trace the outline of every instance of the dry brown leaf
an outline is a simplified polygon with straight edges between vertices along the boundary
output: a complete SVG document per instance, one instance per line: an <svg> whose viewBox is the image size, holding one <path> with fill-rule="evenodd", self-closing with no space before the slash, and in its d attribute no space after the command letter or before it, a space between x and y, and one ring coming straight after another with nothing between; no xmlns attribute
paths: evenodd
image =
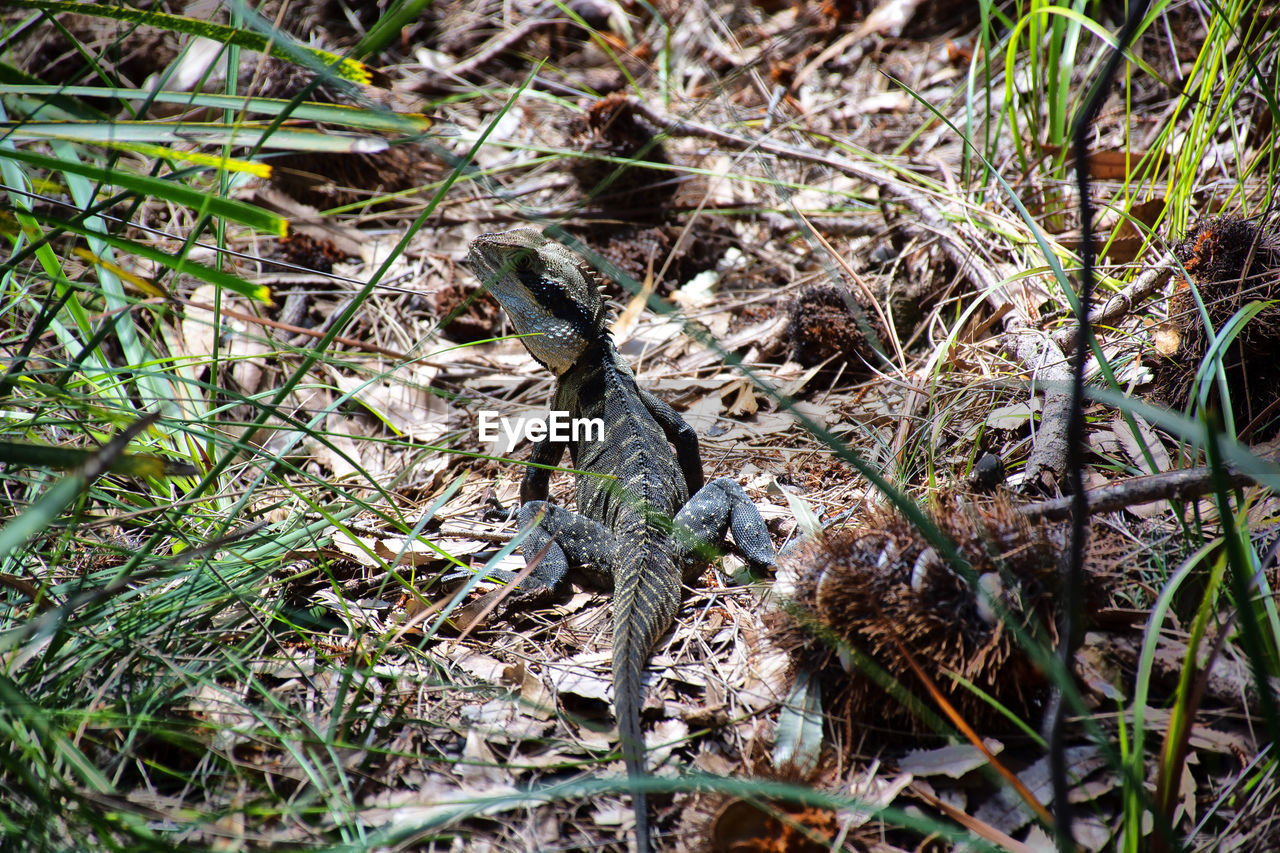
<svg viewBox="0 0 1280 853"><path fill-rule="evenodd" d="M1009 789L1003 789L978 809L974 815L975 819L1002 832L1010 834L1017 832L1031 822L1032 817L1024 802ZM1082 781L1107 764L1107 759L1096 745L1080 745L1066 748L1065 752L1067 772L1072 780ZM1052 799L1052 791L1049 760L1047 756L1038 760L1017 775L1041 804L1049 804Z"/></svg>
<svg viewBox="0 0 1280 853"><path fill-rule="evenodd" d="M1159 354L1166 357L1174 357L1181 347L1182 339L1181 329L1175 323L1151 324L1148 328L1155 351Z"/></svg>
<svg viewBox="0 0 1280 853"><path fill-rule="evenodd" d="M501 684L508 665L493 657L461 645L457 645L450 653L446 648L446 655L453 664L482 682L493 684Z"/></svg>
<svg viewBox="0 0 1280 853"><path fill-rule="evenodd" d="M504 698L491 700L478 705L470 704L461 709L461 719L474 731L479 731L488 742L507 744L543 739L553 724L546 721L538 720L524 713L516 701Z"/></svg>
<svg viewBox="0 0 1280 853"><path fill-rule="evenodd" d="M851 780L848 791L851 796L856 797L865 808L842 810L841 815L849 815L848 826L853 827L861 826L874 818L877 810L892 805L903 791L909 788L915 780L910 773L902 772L889 777L878 772L880 766L878 763L868 767L865 772Z"/></svg>
<svg viewBox="0 0 1280 853"><path fill-rule="evenodd" d="M454 763L454 771L460 779L468 783L481 786L502 784L511 781L512 773L499 761L478 729L473 728L467 731L460 761Z"/></svg>
<svg viewBox="0 0 1280 853"><path fill-rule="evenodd" d="M1122 219L1116 227L1114 235L1109 242L1108 255L1114 263L1129 263L1135 259L1147 239L1146 232L1152 228L1163 213L1166 206L1166 200L1162 197L1131 205L1127 217ZM1135 221L1146 228L1142 229L1135 225Z"/></svg>
<svg viewBox="0 0 1280 853"><path fill-rule="evenodd" d="M964 743L928 750L910 750L897 763L899 770L918 776L927 776L943 775L957 779L987 764L989 759L973 744ZM986 738L984 744L993 756L999 754L1004 748L1002 743L994 739Z"/></svg>
<svg viewBox="0 0 1280 853"><path fill-rule="evenodd" d="M430 548L420 538L390 537L374 541L375 553L390 564L396 566L419 566L443 559L436 551ZM449 540L447 551L456 557L463 553L472 553L490 545L476 540ZM462 543L475 546L472 551L462 551L457 546Z"/></svg>
<svg viewBox="0 0 1280 853"><path fill-rule="evenodd" d="M531 716L539 720L549 720L555 713L555 699L552 693L541 679L526 668L523 674L521 685L521 701L523 706Z"/></svg>
<svg viewBox="0 0 1280 853"><path fill-rule="evenodd" d="M1089 449L1101 456L1117 455L1123 450L1114 430L1103 428L1098 428L1089 432L1087 439Z"/></svg>
<svg viewBox="0 0 1280 853"><path fill-rule="evenodd" d="M615 798L603 798L597 801L590 811L593 823L598 826L620 827L629 821L634 821L631 809L620 800Z"/></svg>
<svg viewBox="0 0 1280 853"><path fill-rule="evenodd" d="M232 362L231 376L241 392L247 395L255 394L261 390L266 373L263 356L273 351L272 347L259 339L247 337L244 333L244 324L236 322L235 325L240 333L232 335L228 349L228 359Z"/></svg>
<svg viewBox="0 0 1280 853"><path fill-rule="evenodd" d="M882 0L860 25L857 30L859 40L873 34L880 34L895 37L899 35L921 4L921 0Z"/></svg>
<svg viewBox="0 0 1280 853"><path fill-rule="evenodd" d="M910 786L913 792L923 800L978 836L1012 853L1030 853L1030 848L1013 838L1001 829L978 817L970 815L948 801L938 797L931 786L924 779L915 779Z"/></svg>
<svg viewBox="0 0 1280 853"><path fill-rule="evenodd" d="M1160 473L1171 470L1172 462L1168 451L1159 437L1148 423L1139 415L1135 413L1131 416L1138 429L1138 436L1134 436L1133 431L1119 414L1113 420L1113 432L1132 463L1140 469L1148 473ZM1154 468L1147 460L1144 450L1151 455Z"/></svg>
<svg viewBox="0 0 1280 853"><path fill-rule="evenodd" d="M692 762L692 768L709 775L727 777L739 770L739 765L724 754L707 750L702 750L695 755Z"/></svg>
<svg viewBox="0 0 1280 853"><path fill-rule="evenodd" d="M372 476L377 477L380 472L371 469L362 458L361 445L357 445L351 436L364 432L354 420L332 412L325 420L326 440L307 440L305 445L310 455L326 467L331 473L333 481L340 481L358 475L360 465Z"/></svg>
<svg viewBox="0 0 1280 853"><path fill-rule="evenodd" d="M695 687L705 687L708 682L708 673L703 662L678 660L665 652L654 656L650 661L649 667L651 671L666 679ZM680 632L682 626L678 626L676 632Z"/></svg>
<svg viewBox="0 0 1280 853"><path fill-rule="evenodd" d="M766 350L775 348L784 335L790 319L785 311L781 313L739 331L729 336L719 339L721 349L725 352L735 352L746 346L763 346ZM722 360L721 352L711 349L700 348L679 360L678 368L681 373L690 374Z"/></svg>
<svg viewBox="0 0 1280 853"><path fill-rule="evenodd" d="M616 340L624 341L628 340L639 321L640 316L647 304L649 298L652 294L655 286L652 267L650 267L641 286L640 292L633 295L626 307L619 315L609 329Z"/></svg>
<svg viewBox="0 0 1280 853"><path fill-rule="evenodd" d="M1203 750L1219 754L1235 754L1240 755L1251 754L1257 746L1241 735L1207 726L1198 725L1192 728L1188 741L1192 749ZM1164 732L1167 728L1170 714L1164 709L1148 707L1144 715L1145 723L1154 731Z"/></svg>
<svg viewBox="0 0 1280 853"><path fill-rule="evenodd" d="M720 274L712 270L707 270L696 275L672 294L672 302L684 309L686 313L694 313L714 303L716 299L713 290L720 282Z"/></svg>
<svg viewBox="0 0 1280 853"><path fill-rule="evenodd" d="M723 429L721 414L721 402L718 395L709 395L700 398L688 406L682 414L683 419L693 428L702 442L712 439L711 432L715 429Z"/></svg>
<svg viewBox="0 0 1280 853"><path fill-rule="evenodd" d="M1039 397L1035 397L1028 400L994 408L987 415L985 421L986 425L994 429L1009 430L1019 429L1029 421L1040 410L1042 403Z"/></svg>
<svg viewBox="0 0 1280 853"><path fill-rule="evenodd" d="M736 417L755 414L758 410L759 406L752 383L748 380L742 379L737 382L737 387L729 392L734 394L734 401L726 408L726 413L731 416Z"/></svg>
<svg viewBox="0 0 1280 853"><path fill-rule="evenodd" d="M249 741L248 733L255 729L254 717L245 708L242 698L234 691L207 681L201 681L190 695L187 710L196 719L208 722L213 730L213 745L219 749L229 750L237 744Z"/></svg>
<svg viewBox="0 0 1280 853"><path fill-rule="evenodd" d="M608 701L612 700L613 686L609 666L612 654L606 651L581 653L565 660L549 662L544 665L551 683L557 694L568 693L587 698Z"/></svg>
<svg viewBox="0 0 1280 853"><path fill-rule="evenodd" d="M365 568L381 567L381 561L375 557L377 541L370 537L365 537L335 527L330 529L333 545L343 553Z"/></svg>
<svg viewBox="0 0 1280 853"><path fill-rule="evenodd" d="M460 785L454 776L431 776L427 783L412 791L406 790L374 795L379 806L362 810L361 818L370 828L384 831L419 826L457 815L460 803L492 803L478 809L477 814L493 815L524 809L542 802L538 797L507 783L494 783L482 788Z"/></svg>
<svg viewBox="0 0 1280 853"><path fill-rule="evenodd" d="M1133 168L1137 166L1147 152L1117 149L1090 150L1086 158L1087 170L1090 177L1097 180L1125 180ZM1064 150L1062 146L1046 144L1041 148L1049 156L1058 156ZM1074 169L1074 154L1068 153L1067 166Z"/></svg>
<svg viewBox="0 0 1280 853"><path fill-rule="evenodd" d="M782 396L796 398L809 382L826 368L826 362L813 366L805 370L791 382L780 384L779 392ZM775 377L775 383L781 382L783 376L779 375Z"/></svg>
<svg viewBox="0 0 1280 853"><path fill-rule="evenodd" d="M784 701L790 691L790 659L784 650L771 645L757 650L747 650L745 654L735 656L735 662L746 671L739 672L737 668L725 668L731 682L741 684L735 699L750 710L762 710Z"/></svg>
<svg viewBox="0 0 1280 853"><path fill-rule="evenodd" d="M449 432L450 408L443 398L425 389L383 379L370 380L364 377L352 376L331 370L334 384L399 434L427 443L434 442Z"/></svg>
<svg viewBox="0 0 1280 853"><path fill-rule="evenodd" d="M213 312L192 306L187 306L184 311L181 323L182 337L185 355L199 359L207 358L214 353L217 337ZM217 288L211 284L203 284L194 290L191 297L192 301L207 304L214 304L217 294Z"/></svg>
<svg viewBox="0 0 1280 853"><path fill-rule="evenodd" d="M659 768L669 760L674 750L682 746L689 736L689 725L681 719L668 718L659 721L649 730L645 732L646 750L646 763L651 768Z"/></svg>

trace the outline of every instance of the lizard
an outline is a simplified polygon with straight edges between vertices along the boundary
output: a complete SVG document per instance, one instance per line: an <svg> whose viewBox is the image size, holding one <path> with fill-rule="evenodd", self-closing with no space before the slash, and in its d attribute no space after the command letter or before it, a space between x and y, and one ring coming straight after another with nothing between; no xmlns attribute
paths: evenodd
<svg viewBox="0 0 1280 853"><path fill-rule="evenodd" d="M535 441L520 489L519 529L528 532L521 548L526 557L544 555L514 594L515 601L526 604L548 599L563 587L570 567L582 568L613 589L613 674L615 714L634 807L636 848L643 853L651 847L646 798L637 781L645 775L644 744L640 715L644 694L643 674L656 641L668 630L680 605L682 580L693 581L702 566L702 557L722 544L729 530L741 554L755 570L774 564L774 550L760 512L737 482L725 476L705 484L696 433L671 406L639 386L612 339L599 276L571 250L530 227L479 235L471 244L468 259L475 273L503 308L530 354L556 377L553 407L575 418L603 418L604 440ZM558 466L567 448L577 471L574 512L547 502L551 469ZM513 574L489 572L498 579L511 582Z"/></svg>

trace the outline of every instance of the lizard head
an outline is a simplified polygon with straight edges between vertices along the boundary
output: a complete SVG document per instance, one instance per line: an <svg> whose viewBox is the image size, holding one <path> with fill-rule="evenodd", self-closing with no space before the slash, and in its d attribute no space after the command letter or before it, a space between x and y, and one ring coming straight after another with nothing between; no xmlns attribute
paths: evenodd
<svg viewBox="0 0 1280 853"><path fill-rule="evenodd" d="M506 311L513 325L531 354L558 376L575 364L585 349L605 334L606 308L600 293L598 278L575 254L561 244L543 237L538 231L528 228L481 235L471 242L469 257L473 270Z"/></svg>

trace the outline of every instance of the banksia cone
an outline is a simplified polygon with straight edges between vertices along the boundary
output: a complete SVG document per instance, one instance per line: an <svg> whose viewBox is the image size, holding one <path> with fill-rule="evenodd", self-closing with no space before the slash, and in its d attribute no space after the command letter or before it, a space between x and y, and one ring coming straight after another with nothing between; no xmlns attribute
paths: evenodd
<svg viewBox="0 0 1280 853"><path fill-rule="evenodd" d="M811 544L787 565L794 588L778 619L782 642L791 652L794 665L818 675L828 711L849 723L907 732L929 731L919 707L946 718L909 662L913 659L969 724L979 729L1008 728L1009 721L990 703L958 682L958 675L1022 718L1037 712L1047 693L1047 682L1017 644L1005 620L1014 620L1042 642L1056 641L1054 599L1063 537L1057 528L1034 525L1002 500L983 507L951 500L939 508L933 520L971 565L976 589L906 520L888 509L875 512L863 524L829 534ZM885 674L899 685L885 689Z"/></svg>

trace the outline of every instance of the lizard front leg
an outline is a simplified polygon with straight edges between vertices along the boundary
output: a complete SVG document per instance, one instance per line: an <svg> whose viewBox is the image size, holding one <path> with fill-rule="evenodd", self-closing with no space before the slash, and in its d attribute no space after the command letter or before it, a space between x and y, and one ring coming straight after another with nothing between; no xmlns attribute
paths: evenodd
<svg viewBox="0 0 1280 853"><path fill-rule="evenodd" d="M521 485L521 503L526 505L535 501L545 501L549 493L550 469L537 465L557 467L568 443L562 441L554 442L548 438L534 443L529 456L528 462L533 464L527 466Z"/></svg>
<svg viewBox="0 0 1280 853"><path fill-rule="evenodd" d="M521 507L518 518L521 530L534 524L540 512L544 513L541 522L529 532L521 550L529 561L545 547L547 551L540 562L520 586L521 598L543 599L557 592L563 583L570 567L586 567L596 579L603 581L612 577L606 567L615 547L613 532L590 518L546 502L549 489L550 469L532 466L527 467L521 486ZM547 466L558 466L568 443L545 439L534 443L528 461Z"/></svg>
<svg viewBox="0 0 1280 853"><path fill-rule="evenodd" d="M710 482L696 493L675 516L678 534L681 562L690 569L697 569L699 552L719 550L724 541L726 532L731 532L740 553L754 569L762 569L774 565L775 554L765 523L757 508L739 484L728 477L721 477Z"/></svg>

